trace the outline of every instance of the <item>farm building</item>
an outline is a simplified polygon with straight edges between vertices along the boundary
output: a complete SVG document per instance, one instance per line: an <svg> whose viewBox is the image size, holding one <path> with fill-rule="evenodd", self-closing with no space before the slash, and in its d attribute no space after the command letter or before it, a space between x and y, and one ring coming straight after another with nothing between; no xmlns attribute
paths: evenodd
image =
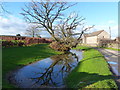
<svg viewBox="0 0 120 90"><path fill-rule="evenodd" d="M82 43L85 44L93 46L98 46L100 41L101 40L105 39L106 40L110 40L110 34L108 33L104 30L100 30L100 31L93 32L88 34L84 34L82 39Z"/></svg>

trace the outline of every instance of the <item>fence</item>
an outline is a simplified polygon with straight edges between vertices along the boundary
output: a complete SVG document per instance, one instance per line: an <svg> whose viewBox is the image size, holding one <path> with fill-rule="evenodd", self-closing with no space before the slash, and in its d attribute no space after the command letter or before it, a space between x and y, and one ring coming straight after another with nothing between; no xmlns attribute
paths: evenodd
<svg viewBox="0 0 120 90"><path fill-rule="evenodd" d="M100 47L104 47L113 48L120 49L120 42L119 41L111 40L100 40L99 45Z"/></svg>

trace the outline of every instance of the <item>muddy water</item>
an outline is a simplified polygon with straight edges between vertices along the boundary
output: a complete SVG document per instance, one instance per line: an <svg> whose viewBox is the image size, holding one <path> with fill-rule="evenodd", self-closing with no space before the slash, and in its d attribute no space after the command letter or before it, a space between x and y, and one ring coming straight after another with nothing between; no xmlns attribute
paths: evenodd
<svg viewBox="0 0 120 90"><path fill-rule="evenodd" d="M76 67L78 63L82 58L82 52L79 50L71 50L70 53L60 55L56 55L49 58L44 59L29 65L25 66L22 68L18 70L9 76L12 78L10 78L10 82L18 87L23 88L45 88L56 87L60 88L65 87L64 78Z"/></svg>

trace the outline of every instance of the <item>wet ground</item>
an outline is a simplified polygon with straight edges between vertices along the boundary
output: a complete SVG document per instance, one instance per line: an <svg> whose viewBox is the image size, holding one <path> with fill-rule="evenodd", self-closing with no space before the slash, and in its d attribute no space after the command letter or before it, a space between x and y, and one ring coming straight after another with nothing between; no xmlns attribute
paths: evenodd
<svg viewBox="0 0 120 90"><path fill-rule="evenodd" d="M9 78L10 83L14 84L16 87L23 88L55 88L53 87L61 88L65 87L65 83L64 78L76 67L78 63L82 58L82 51L78 50L71 50L70 53L68 53L60 55L56 55L49 58L44 59L29 65L22 67L24 68L19 69L13 73L9 76L10 80Z"/></svg>
<svg viewBox="0 0 120 90"><path fill-rule="evenodd" d="M119 59L120 55L120 51L117 51L105 49L98 48L100 49L97 48L104 56L109 64L116 78L116 81L118 85L118 86L120 90L120 63Z"/></svg>
<svg viewBox="0 0 120 90"><path fill-rule="evenodd" d="M120 76L120 70L117 68L120 68L119 65L118 56L120 56L118 51L116 51L105 49L98 49L104 56L111 67L112 68L114 73L118 76Z"/></svg>

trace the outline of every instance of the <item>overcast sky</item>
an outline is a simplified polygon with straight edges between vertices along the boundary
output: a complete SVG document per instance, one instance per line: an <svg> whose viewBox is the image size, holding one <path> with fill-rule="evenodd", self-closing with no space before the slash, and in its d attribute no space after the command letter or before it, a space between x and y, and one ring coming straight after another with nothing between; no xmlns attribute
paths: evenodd
<svg viewBox="0 0 120 90"><path fill-rule="evenodd" d="M109 34L109 25L111 28L112 38L114 38L118 36L118 3L116 2L78 2L75 6L67 10L65 13L66 16L71 12L75 11L76 12L80 15L78 16L82 16L87 19L84 21L86 22L86 26L95 25L94 30L93 28L90 32L101 30L104 30L108 32ZM23 8L26 2L5 2L4 5L5 9L12 13L11 14L7 14L2 16L0 16L0 35L13 35L20 34L24 36L25 36L25 31L28 25L24 20L21 14L20 16L21 11L22 12L21 8ZM43 32L42 31L41 36L45 37L49 37L49 34L45 32ZM80 27L78 25L77 32L81 31L80 30Z"/></svg>

